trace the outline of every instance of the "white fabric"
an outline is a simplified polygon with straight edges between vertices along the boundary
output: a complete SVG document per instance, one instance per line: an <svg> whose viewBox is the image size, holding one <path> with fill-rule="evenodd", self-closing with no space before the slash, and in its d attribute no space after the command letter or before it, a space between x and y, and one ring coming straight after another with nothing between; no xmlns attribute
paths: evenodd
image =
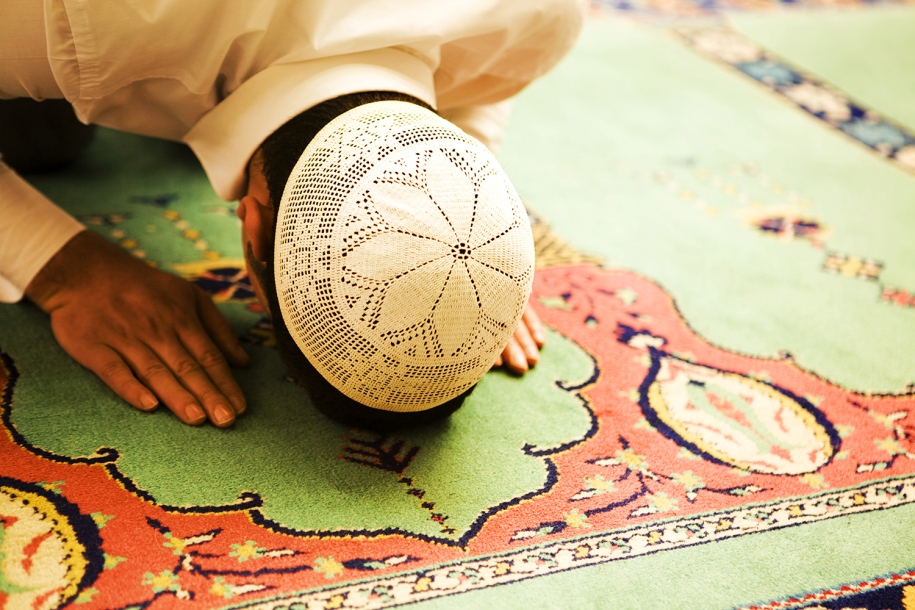
<svg viewBox="0 0 915 610"><path fill-rule="evenodd" d="M379 102L360 106L331 121L307 147L289 177L277 214L274 266L278 299L285 326L316 370L342 393L369 407L398 412L422 411L444 403L472 387L489 369L514 332L529 296L534 275L534 247L530 225L520 199L491 152L445 119L416 105L402 102Z"/></svg>
<svg viewBox="0 0 915 610"><path fill-rule="evenodd" d="M554 65L571 46L581 26L585 0L464 0L457 2L422 0L307 0L266 0L228 4L220 0L163 0L138 3L73 0L44 0L44 32L35 16L37 0L1 0L0 41L47 40L47 67L35 56L25 60L0 42L0 96L64 97L72 103L81 120L136 133L184 141L197 153L218 195L232 201L242 196L248 159L263 139L291 117L328 98L364 90L393 90L411 94L442 110L495 103L508 98ZM0 218L20 218L15 236L30 233L28 215L9 211L10 206L23 206L11 193L0 189ZM479 133L493 133L491 117L475 114L485 125ZM9 262L0 261L0 274L8 279Z"/></svg>
<svg viewBox="0 0 915 610"><path fill-rule="evenodd" d="M51 68L65 98L71 101L82 120L146 135L188 141L210 173L216 164L221 172L209 174L219 195L232 201L240 196L245 165L258 144L285 121L324 99L369 88L412 89L408 92L441 109L496 102L509 97L555 64L575 40L582 18L579 8L565 0L463 0L459 2L420 0L375 1L357 0L271 0L227 4L221 0L163 0L139 3L48 0L44 8ZM210 152L224 147L232 149L231 162L225 152L216 162Z"/></svg>
<svg viewBox="0 0 915 610"><path fill-rule="evenodd" d="M62 94L55 80L49 64L44 24L43 6L40 2L25 0L3 0L0 4L0 64L0 99L8 99L18 97L29 97L33 99L60 98Z"/></svg>
<svg viewBox="0 0 915 610"><path fill-rule="evenodd" d="M497 103L479 106L464 106L457 108L440 110L439 114L485 145L493 154L497 155L501 147L502 140L511 110L512 100L508 99Z"/></svg>
<svg viewBox="0 0 915 610"><path fill-rule="evenodd" d="M0 223L0 302L15 302L22 298L25 288L50 258L77 233L84 229L80 223L56 206L0 161L0 193L19 204L12 206L0 205L2 216ZM29 227L24 234L21 229L24 224Z"/></svg>

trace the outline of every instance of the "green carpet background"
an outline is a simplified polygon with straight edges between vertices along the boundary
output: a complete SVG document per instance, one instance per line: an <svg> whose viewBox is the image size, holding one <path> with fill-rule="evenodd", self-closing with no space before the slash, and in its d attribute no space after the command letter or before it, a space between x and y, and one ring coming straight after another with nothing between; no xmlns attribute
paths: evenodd
<svg viewBox="0 0 915 610"><path fill-rule="evenodd" d="M610 263L641 272L668 289L691 326L710 342L737 352L770 357L788 350L801 365L836 383L859 391L898 392L915 379L915 310L881 306L878 286L821 272L823 253L800 241L785 243L759 233L750 237L733 198L693 178L697 165L746 191L765 205L787 205L790 192L811 203L808 213L832 229L827 248L884 261L883 280L891 284L915 290L915 241L910 237L915 221L915 179L869 150L729 67L692 51L665 29L638 26L608 18L590 23L571 57L557 70L522 94L516 106L501 159L525 202L548 218L556 230L584 251L603 255ZM687 203L656 180L663 171L706 200L712 215ZM774 182L785 186L780 196L734 168L751 162ZM828 29L820 33L809 23L804 35L817 41L836 40ZM858 47L863 55L869 47L862 32ZM897 22L897 13L881 14L884 21ZM910 57L915 55L915 38L909 39ZM871 38L879 38L880 31L868 27Z"/></svg>
<svg viewBox="0 0 915 610"><path fill-rule="evenodd" d="M890 5L877 9L836 12L812 11L783 12L772 14L747 13L730 15L729 21L737 30L779 55L790 59L792 63L884 115L911 129L915 129L915 54L912 49L915 36L915 14L911 7Z"/></svg>

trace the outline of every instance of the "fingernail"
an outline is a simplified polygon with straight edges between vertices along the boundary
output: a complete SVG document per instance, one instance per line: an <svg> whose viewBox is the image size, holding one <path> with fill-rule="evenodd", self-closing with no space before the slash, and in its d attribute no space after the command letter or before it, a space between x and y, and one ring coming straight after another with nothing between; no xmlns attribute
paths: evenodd
<svg viewBox="0 0 915 610"><path fill-rule="evenodd" d="M189 423L201 423L206 417L204 412L199 405L195 404L189 404L185 409L186 417Z"/></svg>
<svg viewBox="0 0 915 610"><path fill-rule="evenodd" d="M246 409L246 403L243 397L237 396L231 396L230 399L234 407L237 414L243 413Z"/></svg>
<svg viewBox="0 0 915 610"><path fill-rule="evenodd" d="M232 411L227 407L223 405L220 405L215 408L214 415L214 422L218 425L222 425L228 423L234 419L234 415Z"/></svg>
<svg viewBox="0 0 915 610"><path fill-rule="evenodd" d="M522 349L517 346L512 346L510 349L511 352L509 357L510 365L516 373L523 373L528 370L527 359Z"/></svg>
<svg viewBox="0 0 915 610"><path fill-rule="evenodd" d="M144 394L140 396L140 403L144 410L152 410L158 406L158 400L151 394Z"/></svg>

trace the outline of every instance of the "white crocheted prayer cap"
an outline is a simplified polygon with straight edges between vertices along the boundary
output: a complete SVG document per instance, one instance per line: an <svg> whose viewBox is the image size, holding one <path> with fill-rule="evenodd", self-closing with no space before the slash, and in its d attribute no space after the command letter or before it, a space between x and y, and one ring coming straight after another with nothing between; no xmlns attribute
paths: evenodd
<svg viewBox="0 0 915 610"><path fill-rule="evenodd" d="M369 407L398 412L422 411L439 405L468 390L487 372L518 324L531 289L535 262L531 229L520 200L495 158L483 145L432 112L411 103L385 101L360 106L332 120L308 145L288 179L278 211L274 265L277 293L284 322L303 353L324 378L345 395Z"/></svg>

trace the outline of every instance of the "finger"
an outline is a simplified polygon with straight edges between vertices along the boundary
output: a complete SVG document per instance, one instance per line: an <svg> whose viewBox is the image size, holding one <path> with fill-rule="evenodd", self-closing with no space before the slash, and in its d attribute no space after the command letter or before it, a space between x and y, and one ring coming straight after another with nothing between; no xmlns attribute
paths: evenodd
<svg viewBox="0 0 915 610"><path fill-rule="evenodd" d="M158 396L159 400L167 406L175 415L185 423L191 425L200 425L206 421L207 415L196 398L177 378L171 367L165 364L160 357L145 345L140 344L124 354L125 359L138 379Z"/></svg>
<svg viewBox="0 0 915 610"><path fill-rule="evenodd" d="M207 381L211 383L220 394L228 399L234 414L242 414L246 409L246 401L242 392L228 366L220 350L209 339L201 328L179 329L179 339L192 359L201 366ZM209 386L205 384L200 386L209 391ZM190 369L194 368L192 366L184 365Z"/></svg>
<svg viewBox="0 0 915 610"><path fill-rule="evenodd" d="M230 389L230 393L236 397L240 397L241 393L234 381L220 352L208 339L203 339L203 350L195 355L188 350L179 337L174 335L152 347L160 359L167 365L183 388L191 394L199 405L203 408L211 422L220 427L226 427L234 423L236 413L231 400L214 382L210 376L207 367L211 370L223 369L227 379L221 379ZM200 328L192 340L200 342L203 332Z"/></svg>
<svg viewBox="0 0 915 610"><path fill-rule="evenodd" d="M250 359L239 343L230 324L218 309L207 294L195 287L199 317L208 336L212 342L201 336L192 329L187 332L182 332L182 340L192 354L205 368L209 376L220 390L229 398L236 413L241 415L246 409L246 400L222 356L226 356L233 366L246 367L250 365ZM214 344L220 353L211 353Z"/></svg>
<svg viewBox="0 0 915 610"><path fill-rule="evenodd" d="M502 356L501 353L496 357L493 367L498 367L502 366L503 362Z"/></svg>
<svg viewBox="0 0 915 610"><path fill-rule="evenodd" d="M522 374L528 370L527 360L526 355L513 336L509 341L502 353L502 357L505 365L511 373Z"/></svg>
<svg viewBox="0 0 915 610"><path fill-rule="evenodd" d="M526 322L522 321L515 330L513 337L523 352L526 359L527 366L531 368L535 366L539 360L539 350L537 345L532 337Z"/></svg>
<svg viewBox="0 0 915 610"><path fill-rule="evenodd" d="M195 293L197 304L198 315L206 332L231 365L238 367L246 367L251 363L248 355L243 349L228 321L214 304L210 296L195 286Z"/></svg>
<svg viewBox="0 0 915 610"><path fill-rule="evenodd" d="M75 360L93 372L120 397L134 407L144 411L153 411L160 403L153 393L137 379L133 372L117 352L106 346L99 346L83 355L73 355Z"/></svg>
<svg viewBox="0 0 915 610"><path fill-rule="evenodd" d="M545 343L546 336L541 322L533 307L528 304L525 309L522 319L523 322L527 327L530 334L538 348L542 348Z"/></svg>

